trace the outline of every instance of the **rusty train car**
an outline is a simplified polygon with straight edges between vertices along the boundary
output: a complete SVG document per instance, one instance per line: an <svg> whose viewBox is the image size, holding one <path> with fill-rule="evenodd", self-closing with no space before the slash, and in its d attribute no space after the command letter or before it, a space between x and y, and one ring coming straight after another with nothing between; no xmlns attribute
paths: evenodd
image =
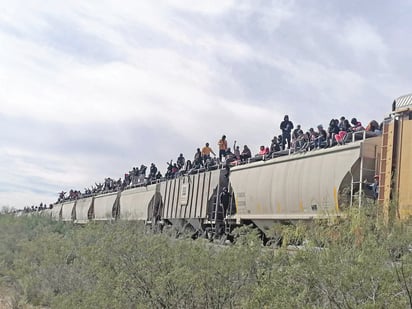
<svg viewBox="0 0 412 309"><path fill-rule="evenodd" d="M355 133L350 137L350 141L344 145L309 151L298 151L255 162L231 167L229 175L226 169L200 170L196 173L120 191L103 194L55 204L48 212L53 219L78 223L97 221L129 220L142 221L154 229L163 224L169 225L180 231L187 229L202 232L210 230L215 231L218 226L224 227L224 233L230 233L233 228L245 224L253 224L263 231L271 227L274 223L325 218L341 215L346 207L361 207L363 203L371 197L364 183L372 183L376 174L380 176L378 205L382 206L387 220L399 219L403 220L412 215L412 192L410 184L412 180L412 110L412 94L399 97L393 102L390 114L383 122L381 136L369 136L367 131ZM224 187L229 188L231 197L228 211L222 217L219 196Z"/></svg>

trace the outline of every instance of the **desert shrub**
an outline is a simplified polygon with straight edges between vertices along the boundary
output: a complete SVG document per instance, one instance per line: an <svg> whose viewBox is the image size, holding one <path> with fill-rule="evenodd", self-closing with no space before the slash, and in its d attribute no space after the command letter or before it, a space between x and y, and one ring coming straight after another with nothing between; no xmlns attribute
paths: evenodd
<svg viewBox="0 0 412 309"><path fill-rule="evenodd" d="M76 292L58 297L56 303L63 307L72 308L108 307L113 308L176 308L218 308L234 306L239 304L239 294L246 293L251 282L255 282L257 269L256 260L259 250L246 250L240 245L231 247L213 246L207 241L193 241L172 239L163 235L146 235L135 225L120 223L110 227L110 233L102 233L96 243L87 247L83 247L82 254L87 276L94 278L95 283L91 289L80 289Z"/></svg>
<svg viewBox="0 0 412 309"><path fill-rule="evenodd" d="M390 226L383 224L375 208L352 209L341 221L322 221L303 224L278 225L272 230L275 236L283 235L284 245L278 248L264 246L259 231L247 225L234 231L237 236L235 244L223 246L201 239L194 241L186 238L180 239L160 234L148 234L142 225L135 222L93 223L81 226L56 222L39 216L15 217L8 215L0 215L0 278L2 282L14 288L20 301L56 308L265 308L328 307L332 308L379 307L411 307L412 275L411 232L408 223L396 223ZM304 245L291 251L286 241Z"/></svg>
<svg viewBox="0 0 412 309"><path fill-rule="evenodd" d="M316 224L307 229L308 234L303 235L307 242L303 250L291 253L284 249L277 251L260 282L255 286L254 291L247 304L249 308L262 307L320 307L343 308L366 307L404 307L410 304L411 270L411 255L407 249L411 241L410 233L405 231L405 224L399 223L389 229L366 209L354 209L343 221L336 225ZM402 261L392 262L397 256L401 256ZM319 238L323 245L319 247Z"/></svg>

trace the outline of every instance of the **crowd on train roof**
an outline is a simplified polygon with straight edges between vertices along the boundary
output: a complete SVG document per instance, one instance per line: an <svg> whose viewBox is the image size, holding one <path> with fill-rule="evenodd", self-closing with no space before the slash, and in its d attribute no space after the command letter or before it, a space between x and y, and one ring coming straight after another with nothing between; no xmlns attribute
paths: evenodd
<svg viewBox="0 0 412 309"><path fill-rule="evenodd" d="M167 162L167 167L164 177L153 162L147 172L147 166L134 167L121 178L116 180L109 177L100 183L96 183L89 188L85 188L83 192L76 190L64 191L60 192L57 202L72 200L104 193L115 192L126 189L158 182L167 179L171 179L183 175L188 175L220 168L226 168L228 173L231 166L262 160L266 160L285 155L327 148L345 144L355 139L359 132L359 138L381 135L383 125L372 119L365 128L356 118L347 119L343 116L338 119L331 119L327 128L321 124L304 131L299 123L295 126L286 114L280 125L281 134L275 135L268 146L262 145L254 156L246 144L241 150L234 140L233 149L229 147L227 138L224 134L217 142L217 151L215 152L208 142L196 149L193 160L186 159L182 153L177 158L176 162Z"/></svg>
<svg viewBox="0 0 412 309"><path fill-rule="evenodd" d="M33 205L31 206L27 206L23 208L22 212L27 213L31 212L35 212L53 208L53 204L46 205L48 204L42 202L37 206ZM19 211L21 211L20 209Z"/></svg>

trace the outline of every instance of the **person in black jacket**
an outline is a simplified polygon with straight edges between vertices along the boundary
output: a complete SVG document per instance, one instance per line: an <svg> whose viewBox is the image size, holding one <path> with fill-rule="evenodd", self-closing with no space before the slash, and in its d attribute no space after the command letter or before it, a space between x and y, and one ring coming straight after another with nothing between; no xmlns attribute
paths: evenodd
<svg viewBox="0 0 412 309"><path fill-rule="evenodd" d="M289 120L289 116L287 115L285 115L283 120L280 125L280 129L282 130L282 149L285 150L286 141L288 145L286 149L290 149L291 143L291 132L294 127L292 122Z"/></svg>
<svg viewBox="0 0 412 309"><path fill-rule="evenodd" d="M224 187L220 195L220 202L223 208L223 218L225 218L226 217L229 206L230 200L230 194L228 191L227 187Z"/></svg>

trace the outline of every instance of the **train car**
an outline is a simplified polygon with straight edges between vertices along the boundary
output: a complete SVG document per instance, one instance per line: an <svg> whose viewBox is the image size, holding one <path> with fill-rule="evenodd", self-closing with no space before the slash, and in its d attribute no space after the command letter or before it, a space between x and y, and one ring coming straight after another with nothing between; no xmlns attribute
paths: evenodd
<svg viewBox="0 0 412 309"><path fill-rule="evenodd" d="M314 219L340 215L343 207L349 207L354 204L355 196L357 202L361 203L361 194L364 180L372 180L377 169L381 150L381 137L372 137L340 146L304 152L299 152L265 161L261 161L235 167L231 171L230 182L234 192L237 210L236 219L237 223L252 222L262 230L267 229L276 222Z"/></svg>
<svg viewBox="0 0 412 309"><path fill-rule="evenodd" d="M160 183L159 197L161 198L161 218L175 226L179 229L189 229L202 232L216 223L216 211L218 202L218 196L222 189L228 186L228 177L226 169L217 169L208 171L198 171L194 174L186 175Z"/></svg>
<svg viewBox="0 0 412 309"><path fill-rule="evenodd" d="M380 178L379 199L380 204L383 205L384 213L387 221L394 220L406 220L410 218L412 214L412 192L411 188L412 176L412 111L412 94L408 94L395 99L392 105L392 112L390 116L384 120L382 136L382 158L379 173Z"/></svg>

